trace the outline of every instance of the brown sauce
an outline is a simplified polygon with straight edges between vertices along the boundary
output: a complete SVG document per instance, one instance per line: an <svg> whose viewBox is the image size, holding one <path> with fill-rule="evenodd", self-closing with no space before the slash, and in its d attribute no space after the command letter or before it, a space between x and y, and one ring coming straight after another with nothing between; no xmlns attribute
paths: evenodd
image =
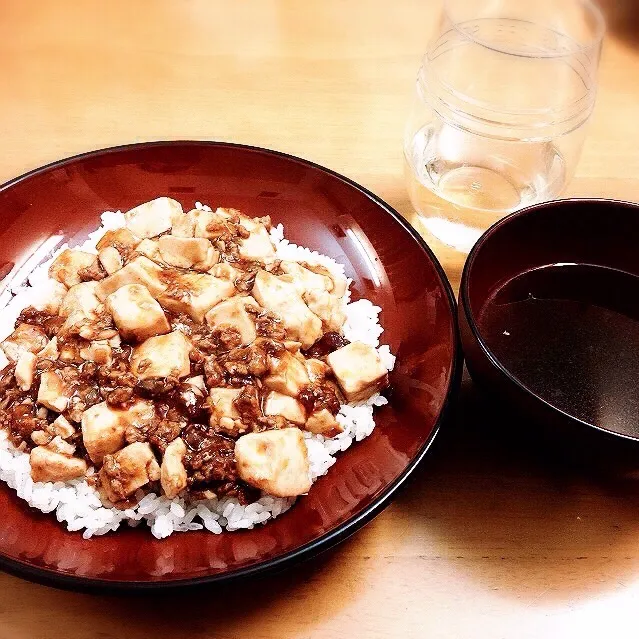
<svg viewBox="0 0 639 639"><path fill-rule="evenodd" d="M320 359L350 343L345 337L336 332L331 331L326 333L313 344L305 353L306 357Z"/></svg>
<svg viewBox="0 0 639 639"><path fill-rule="evenodd" d="M633 436L639 436L639 305L639 277L611 269L586 265L564 265L544 267L525 273L508 282L492 296L481 311L479 324L488 346L504 366L532 391L554 406L579 419L602 428Z"/></svg>

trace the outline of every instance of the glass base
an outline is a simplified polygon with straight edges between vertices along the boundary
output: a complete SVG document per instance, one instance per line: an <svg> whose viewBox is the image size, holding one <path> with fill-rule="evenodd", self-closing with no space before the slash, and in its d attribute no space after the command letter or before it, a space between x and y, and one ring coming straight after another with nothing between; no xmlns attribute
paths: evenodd
<svg viewBox="0 0 639 639"><path fill-rule="evenodd" d="M439 241L448 246L462 253L468 253L482 234L484 230L467 226L461 223L452 221L441 217L425 217L422 215L418 215L419 224L430 234Z"/></svg>

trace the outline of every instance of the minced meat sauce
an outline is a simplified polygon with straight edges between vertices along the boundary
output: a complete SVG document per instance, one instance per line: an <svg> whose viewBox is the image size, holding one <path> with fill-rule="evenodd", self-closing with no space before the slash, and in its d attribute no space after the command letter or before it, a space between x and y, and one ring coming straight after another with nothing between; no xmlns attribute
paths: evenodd
<svg viewBox="0 0 639 639"><path fill-rule="evenodd" d="M55 435L53 423L59 414L36 404L41 373L55 369L71 392L68 408L61 414L77 428L68 441L76 446L74 455L85 459L89 465L94 465L86 454L79 425L83 412L95 404L106 402L112 409L125 410L141 399L153 401L155 416L152 420L130 426L124 434L126 443L148 442L160 459L170 442L181 436L188 450L183 459L191 496L234 496L244 504L259 498L259 491L238 479L234 454L235 439L242 434L292 426L283 416L264 416L262 409L267 389L263 387L262 378L267 375L269 358L281 355L288 348L286 331L277 317L263 310L247 309L254 319L258 340L247 346L242 346L238 331L230 327L215 329L186 315L164 311L172 330L178 330L188 337L192 346L190 353L190 376L203 376L207 388L238 388L242 390L233 403L244 426L240 434L219 427L211 417L212 406L206 390L173 377L140 379L131 371L132 347L124 343L111 347L111 362L102 364L85 360L82 353L92 342L77 335L62 334L60 330L65 318L27 307L20 315L17 322L39 327L49 339L57 337L58 359L38 358L33 384L27 392L17 386L14 363L0 372L0 426L7 430L12 443L22 450L28 451L53 439ZM326 409L336 416L340 406L337 387L330 379L312 382L300 391L298 398L308 412ZM225 249L227 260L241 273L235 283L240 292L250 293L258 265L238 260L230 232L217 242ZM306 357L324 360L328 354L348 343L340 334L327 331L306 353ZM83 280L102 279L105 273L94 265L80 273ZM114 326L105 318L98 328L107 332ZM169 292L179 298L183 293L176 287ZM231 223L233 232L241 234L240 225ZM279 267L275 263L271 271L276 273ZM144 488L154 489L153 481Z"/></svg>

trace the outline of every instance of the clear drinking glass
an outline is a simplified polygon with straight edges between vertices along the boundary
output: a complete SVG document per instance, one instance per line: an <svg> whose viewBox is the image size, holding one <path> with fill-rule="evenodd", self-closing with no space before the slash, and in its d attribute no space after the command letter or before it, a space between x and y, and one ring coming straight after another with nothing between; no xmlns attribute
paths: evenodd
<svg viewBox="0 0 639 639"><path fill-rule="evenodd" d="M504 215L528 205L557 197L573 174L583 143L587 123L595 102L597 69L605 23L598 9L587 0L444 0L443 16L436 36L432 39L417 77L415 102L406 129L404 145L406 178L410 197L424 228L441 241L467 252L482 231Z"/></svg>

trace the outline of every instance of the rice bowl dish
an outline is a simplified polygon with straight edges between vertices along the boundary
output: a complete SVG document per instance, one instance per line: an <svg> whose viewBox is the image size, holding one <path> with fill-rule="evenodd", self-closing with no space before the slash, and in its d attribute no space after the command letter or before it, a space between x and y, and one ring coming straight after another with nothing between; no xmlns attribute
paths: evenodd
<svg viewBox="0 0 639 639"><path fill-rule="evenodd" d="M365 300L351 302L343 267L329 258L287 242L281 227L225 209L213 210L198 203L186 214L177 202L161 197L125 213L103 213L101 226L82 246L71 249L84 254L80 265L64 245L28 276L28 285L20 287L2 311L3 349L9 359L2 375L6 389L34 395L28 419L39 420L29 432L19 433L6 418L0 431L0 478L33 508L52 513L72 531L82 530L85 537L113 532L123 523L133 526L146 523L155 537L164 538L173 532L204 529L216 533L252 527L284 513L315 479L327 473L338 454L373 432L373 408L387 402L380 392L395 361L387 346L380 346L379 308ZM67 357L69 366L92 369L87 362L110 369L120 356L127 361L126 375L133 375L129 393L115 393L121 386L97 388L104 393L76 406L74 394L59 389L56 367L38 368L38 361L59 361L62 348L50 344L64 326L86 342ZM170 394L179 393L184 405L198 407L193 420L163 419L178 424L163 439L145 431L145 414ZM207 465L197 442L213 435L224 440L233 479L224 483ZM192 281L207 276L224 283L223 291L211 299L185 301L168 272ZM236 246L245 252L234 261L232 238L221 239L211 227L211 215L243 234ZM99 426L108 418L115 424L123 412L136 423L117 424L118 442L105 445ZM229 358L229 352L254 354L259 345L266 363L263 370L244 371L245 360ZM132 280L117 278L134 262L160 271L160 283L147 279L149 269ZM216 383L215 372L193 357L194 350L227 366ZM263 447L286 458L287 472L268 467L274 455L260 455ZM320 377L326 393L304 394L314 373ZM58 317L57 325L33 335L23 325L34 326ZM304 378L292 389L288 365ZM353 367L359 373L369 365L375 370L352 382ZM126 248L121 231L128 231L136 243ZM249 277L231 269L250 262ZM301 320L291 298L306 305ZM250 418L237 407L247 405L256 413ZM136 307L146 309L136 325ZM206 220L198 232L189 226ZM203 326L219 333L200 334ZM171 359L179 350L182 359L177 363ZM351 356L366 366L352 366ZM97 289L94 297L79 292ZM55 475L55 463L61 464L60 476ZM280 302L289 311L277 313ZM321 279L324 289L312 288ZM171 382L158 388L158 379ZM219 341L205 348L205 340Z"/></svg>

